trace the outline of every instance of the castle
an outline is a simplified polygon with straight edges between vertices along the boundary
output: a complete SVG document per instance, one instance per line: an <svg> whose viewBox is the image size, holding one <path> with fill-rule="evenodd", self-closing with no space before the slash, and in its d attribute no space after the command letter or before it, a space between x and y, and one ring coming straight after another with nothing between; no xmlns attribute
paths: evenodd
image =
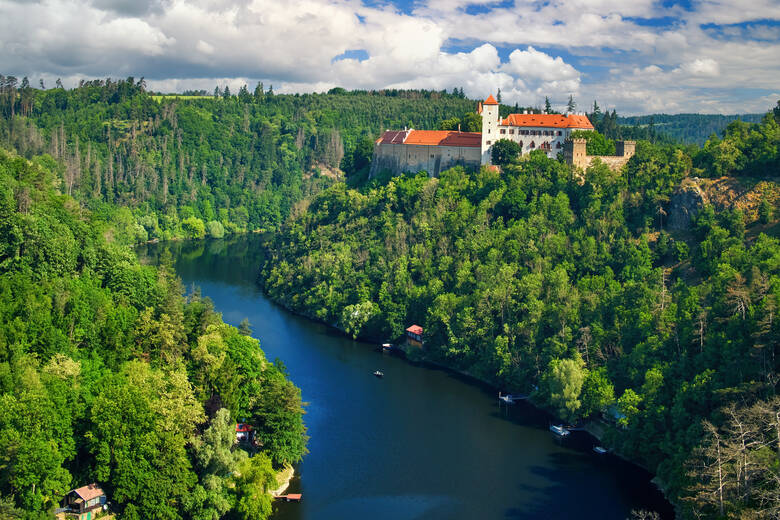
<svg viewBox="0 0 780 520"><path fill-rule="evenodd" d="M594 130L593 126L585 115L537 114L511 114L504 119L500 118L498 101L492 95L479 104L478 112L482 117L482 132L438 131L406 129L402 131L386 131L375 142L370 178L385 169L397 174L407 171L426 171L433 176L438 176L442 170L458 165L473 167L491 164L492 144L501 139L507 139L519 143L523 155L535 150L542 150L552 159L562 152L566 161L583 169L589 165L593 157L586 154L584 139L570 139L571 133L576 130ZM615 169L623 165L634 152L634 142L617 142L618 156L599 158Z"/></svg>

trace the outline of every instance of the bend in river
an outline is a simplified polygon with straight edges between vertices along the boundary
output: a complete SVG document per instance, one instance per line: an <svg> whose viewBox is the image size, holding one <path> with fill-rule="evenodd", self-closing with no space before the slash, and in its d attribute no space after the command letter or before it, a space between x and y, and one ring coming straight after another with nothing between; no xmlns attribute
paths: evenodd
<svg viewBox="0 0 780 520"><path fill-rule="evenodd" d="M274 519L471 519L628 518L632 509L654 510L672 519L672 508L650 482L651 475L610 455L600 456L591 451L595 440L581 431L560 442L548 432L549 416L526 404L500 405L493 390L446 371L417 366L375 350L373 345L355 341L326 326L292 314L265 298L255 281L263 253L261 236L251 235L236 239L147 245L139 249L140 257L154 263L165 248L172 251L175 267L185 286L197 286L212 300L226 322L235 325L247 317L268 358L281 358L308 405L305 419L310 437L309 453L300 464L289 491L303 493L303 502L277 505ZM382 380L371 375L377 368L386 374Z"/></svg>

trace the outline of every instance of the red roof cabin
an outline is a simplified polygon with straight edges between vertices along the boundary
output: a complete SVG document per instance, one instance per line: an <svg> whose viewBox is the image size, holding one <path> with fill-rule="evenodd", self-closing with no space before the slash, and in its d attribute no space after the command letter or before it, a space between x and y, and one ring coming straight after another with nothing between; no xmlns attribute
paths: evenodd
<svg viewBox="0 0 780 520"><path fill-rule="evenodd" d="M412 325L406 329L406 340L408 345L414 346L420 348L423 346L423 328L418 325Z"/></svg>
<svg viewBox="0 0 780 520"><path fill-rule="evenodd" d="M107 509L107 499L105 494L101 488L93 482L92 484L71 490L65 496L61 504L63 506L55 511L55 516L59 519L76 520L91 520L97 517Z"/></svg>
<svg viewBox="0 0 780 520"><path fill-rule="evenodd" d="M236 443L246 442L254 445L255 437L255 432L252 427L252 426L246 423L237 423L235 431L236 431Z"/></svg>

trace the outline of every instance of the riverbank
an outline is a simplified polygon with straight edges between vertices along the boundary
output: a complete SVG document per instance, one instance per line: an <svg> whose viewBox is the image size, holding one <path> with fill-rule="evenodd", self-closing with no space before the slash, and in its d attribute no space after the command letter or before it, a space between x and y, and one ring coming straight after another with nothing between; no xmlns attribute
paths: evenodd
<svg viewBox="0 0 780 520"><path fill-rule="evenodd" d="M500 387L493 381L485 377L432 360L426 356L425 352L419 349L409 350L402 347L394 349L410 364L426 366L446 371L467 380L467 382L494 390L496 394L500 391L511 393L517 389ZM651 481L662 494L667 502L676 509L677 505L669 499L664 485L660 478L654 472L639 461L634 459L619 451L607 443L606 445L614 456L645 471L653 476ZM272 298L265 292L261 279L258 276L258 285L269 299L292 314L324 325L334 330L338 331L346 337L352 339L346 331L336 323L330 323L291 308L283 302ZM583 430L604 446L606 442L607 433L613 429L601 420L596 419L587 421L583 424ZM559 420L551 409L532 397L526 400L531 406L555 419ZM360 336L355 341L380 344L384 338Z"/></svg>
<svg viewBox="0 0 780 520"><path fill-rule="evenodd" d="M151 264L170 248L172 264L185 287L198 287L232 325L248 318L269 359L280 359L301 389L302 397L311 404L305 408L310 450L283 494L305 492L307 501L301 507L274 507L276 520L337 520L368 517L376 511L389 518L445 518L456 520L505 517L508 510L520 511L529 518L576 517L584 509L597 512L606 520L625 520L633 509L661 512L664 520L673 519L670 505L650 482L651 475L616 457L599 457L591 453L592 437L577 433L562 444L546 431L548 416L530 405L497 406L497 391L472 374L464 375L424 362L407 362L401 356L381 355L374 346L355 341L328 325L288 312L264 296L256 287L257 265L264 253L259 236L255 235L224 241L179 242L138 250ZM489 469L494 483L490 502L474 495L472 475ZM387 375L379 380L370 374L379 368ZM271 481L269 491L284 484Z"/></svg>
<svg viewBox="0 0 780 520"><path fill-rule="evenodd" d="M274 489L269 491L269 494L274 497L282 494L286 491L289 486L291 481L294 476L295 472L294 467L288 464L280 471L275 476L278 487Z"/></svg>

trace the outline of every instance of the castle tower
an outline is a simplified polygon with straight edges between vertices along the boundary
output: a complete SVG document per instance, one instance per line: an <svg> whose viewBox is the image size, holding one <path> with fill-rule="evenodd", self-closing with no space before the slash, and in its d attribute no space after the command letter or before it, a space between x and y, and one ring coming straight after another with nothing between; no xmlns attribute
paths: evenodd
<svg viewBox="0 0 780 520"><path fill-rule="evenodd" d="M635 153L636 143L635 141L616 141L616 155L622 157L628 158L632 157Z"/></svg>
<svg viewBox="0 0 780 520"><path fill-rule="evenodd" d="M589 162L587 158L587 148L586 150L587 143L586 139L581 138L573 139L569 138L564 143L564 160L569 164L583 169L587 168Z"/></svg>
<svg viewBox="0 0 780 520"><path fill-rule="evenodd" d="M498 127L500 123L499 114L499 104L491 94L482 104L482 139L481 150L482 152L481 165L491 164L491 146L498 139L499 131Z"/></svg>

